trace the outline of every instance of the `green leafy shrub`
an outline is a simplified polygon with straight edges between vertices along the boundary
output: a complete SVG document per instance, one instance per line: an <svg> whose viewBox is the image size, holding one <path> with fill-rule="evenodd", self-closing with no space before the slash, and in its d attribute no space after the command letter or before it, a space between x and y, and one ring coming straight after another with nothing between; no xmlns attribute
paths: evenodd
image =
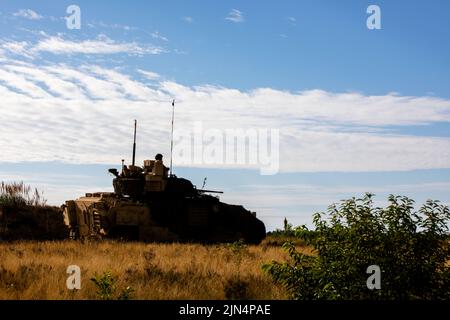
<svg viewBox="0 0 450 320"><path fill-rule="evenodd" d="M93 278L89 279L93 282L97 289L96 293L99 299L104 300L110 300L114 299L117 289L116 284L117 280L113 276L111 272L107 271L100 275L95 275ZM134 291L130 286L128 286L121 291L117 297L118 300L127 300L131 299L131 296Z"/></svg>
<svg viewBox="0 0 450 320"><path fill-rule="evenodd" d="M449 208L436 201L428 200L418 212L414 211L414 201L406 197L389 196L387 208L374 207L371 193L366 195L363 199L351 199L329 207L328 214L316 213L313 220L316 231L312 232L303 226L296 229L296 236L315 248L315 255L306 255L298 252L292 242L283 245L290 257L290 261L283 263L274 261L263 266L264 270L270 274L275 281L284 285L293 299L450 299L450 268L448 264L450 253L448 230L450 215ZM369 290L366 284L369 275L365 272L370 265L378 265L381 270L381 289Z"/></svg>
<svg viewBox="0 0 450 320"><path fill-rule="evenodd" d="M116 289L115 285L116 281L114 277L112 276L111 272L107 271L108 272L105 272L101 275L95 275L91 280L95 285L97 289L97 293L98 297L102 300L111 300L114 293Z"/></svg>

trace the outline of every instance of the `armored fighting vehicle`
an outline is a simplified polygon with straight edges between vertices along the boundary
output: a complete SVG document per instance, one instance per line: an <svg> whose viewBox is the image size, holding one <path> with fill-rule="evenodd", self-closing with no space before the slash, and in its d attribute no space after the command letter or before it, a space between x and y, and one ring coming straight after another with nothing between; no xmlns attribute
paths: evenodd
<svg viewBox="0 0 450 320"><path fill-rule="evenodd" d="M122 169L120 173L117 169L109 169L110 173L114 175L113 184L114 192L106 192L88 193L79 199L67 201L63 206L65 223L69 229L70 237L74 239L95 238L115 238L129 240L152 241L164 242L168 241L231 242L242 240L249 243L258 243L265 238L266 232L264 223L257 218L255 213L247 210L242 206L223 203L214 193L222 193L217 191L198 189L188 180L169 173L169 169L163 164L162 154L157 154L154 160L145 160L142 167L135 165L135 145L134 141L132 164L127 167L122 160Z"/></svg>

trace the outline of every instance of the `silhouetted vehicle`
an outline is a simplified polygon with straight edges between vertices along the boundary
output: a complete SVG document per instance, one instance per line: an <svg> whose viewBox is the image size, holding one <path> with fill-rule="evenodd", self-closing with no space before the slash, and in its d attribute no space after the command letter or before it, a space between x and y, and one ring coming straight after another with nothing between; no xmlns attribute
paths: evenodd
<svg viewBox="0 0 450 320"><path fill-rule="evenodd" d="M222 193L217 191L197 189L189 180L177 177L169 173L162 160L162 155L158 154L154 160L145 160L142 167L134 166L135 152L135 143L133 153L133 165L125 166L122 162L122 170L119 174L118 169L108 169L115 177L113 181L114 192L107 192L89 193L79 199L67 201L64 206L64 214L65 222L69 229L71 238L75 239L84 238L114 238L145 241L189 241L212 242L232 242L240 240L250 243L259 243L265 238L266 232L264 223L257 218L255 213L247 210L242 206L223 203L216 197L209 193Z"/></svg>

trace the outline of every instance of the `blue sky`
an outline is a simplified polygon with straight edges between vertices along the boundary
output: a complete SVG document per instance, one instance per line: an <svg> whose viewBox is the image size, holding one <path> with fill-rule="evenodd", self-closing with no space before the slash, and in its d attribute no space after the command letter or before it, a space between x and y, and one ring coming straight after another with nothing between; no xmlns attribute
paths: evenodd
<svg viewBox="0 0 450 320"><path fill-rule="evenodd" d="M171 98L177 98L177 127L188 131L195 121L202 121L205 128L224 130L228 128L262 128L280 130L280 173L264 177L255 167L210 165L177 166L175 173L192 179L198 186L208 175L208 187L225 190L222 200L242 204L258 213L270 229L281 226L284 215L295 224L310 223L312 214L343 198L375 192L380 203L391 193L408 195L420 202L430 197L450 204L450 39L449 2L445 1L238 1L131 1L127 2L1 1L0 6L0 93L0 124L3 128L0 137L0 180L21 180L42 188L51 204L59 204L84 192L110 189L110 178L105 169L129 156L131 123L134 118L139 120L138 159L151 158L156 151L168 155ZM81 30L66 29L66 7L73 3L81 8ZM367 6L377 4L381 10L381 31L366 28Z"/></svg>
<svg viewBox="0 0 450 320"><path fill-rule="evenodd" d="M266 86L286 90L322 89L337 92L352 90L372 94L383 94L394 91L404 95L427 95L431 93L449 99L450 81L448 75L450 48L449 34L450 22L446 17L450 4L446 1L376 1L382 10L382 30L374 32L366 28L366 7L374 1L284 1L280 3L271 1L132 1L127 5L109 1L77 1L82 11L82 24L98 22L113 25L133 26L140 30L128 31L120 29L83 27L68 34L74 37L89 38L102 32L120 40L139 39L143 41L155 41L148 33L158 31L170 40L167 47L188 53L182 56L172 53L149 59L145 57L128 63L151 69L185 84L216 84L228 87L247 89ZM67 1L2 1L3 16L16 12L20 8L31 8L43 15L58 17L65 16L65 8L73 2ZM5 38L21 33L16 29L31 27L52 32L65 32L64 21L23 21L17 19L1 27L0 34ZM232 23L224 18L232 8L238 8L243 14L245 21L241 23ZM187 23L182 17L192 17L193 23Z"/></svg>

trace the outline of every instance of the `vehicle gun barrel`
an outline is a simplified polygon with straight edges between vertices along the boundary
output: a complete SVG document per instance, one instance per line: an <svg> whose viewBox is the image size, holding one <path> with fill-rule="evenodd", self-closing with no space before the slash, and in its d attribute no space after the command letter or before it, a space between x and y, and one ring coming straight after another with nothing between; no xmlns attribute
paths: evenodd
<svg viewBox="0 0 450 320"><path fill-rule="evenodd" d="M223 191L207 190L202 189L197 191L200 191L198 192L207 193L218 193L222 194L223 192Z"/></svg>

